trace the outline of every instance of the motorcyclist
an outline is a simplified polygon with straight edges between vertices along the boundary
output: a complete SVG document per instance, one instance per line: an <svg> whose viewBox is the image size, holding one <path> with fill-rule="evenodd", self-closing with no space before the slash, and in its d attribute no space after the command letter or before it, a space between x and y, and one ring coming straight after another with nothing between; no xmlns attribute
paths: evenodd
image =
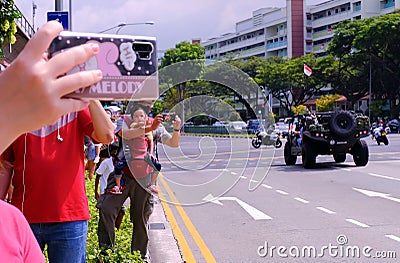
<svg viewBox="0 0 400 263"><path fill-rule="evenodd" d="M373 132L375 139L381 136L383 131L384 131L384 128L382 123L380 123L379 126L376 127L373 131Z"/></svg>

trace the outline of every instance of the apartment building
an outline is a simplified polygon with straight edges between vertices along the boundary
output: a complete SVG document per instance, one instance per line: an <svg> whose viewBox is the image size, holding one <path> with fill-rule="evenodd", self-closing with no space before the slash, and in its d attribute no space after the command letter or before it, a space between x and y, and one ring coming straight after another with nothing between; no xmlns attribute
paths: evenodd
<svg viewBox="0 0 400 263"><path fill-rule="evenodd" d="M393 0L329 0L317 5L306 5L304 0L287 0L285 8L261 8L253 12L251 17L242 21L237 22L235 32L225 34L221 36L212 38L201 42L201 45L205 47L205 58L213 60L222 59L229 54L235 58L244 58L253 56L262 57L276 56L291 57L296 57L313 52L319 55L323 55L326 51L327 43L329 43L334 33L332 29L334 25L344 20L352 20L366 18L390 13L400 8L400 3Z"/></svg>
<svg viewBox="0 0 400 263"><path fill-rule="evenodd" d="M317 5L306 5L306 0L287 0L285 8L263 8L253 11L252 16L236 23L235 32L212 38L200 43L205 49L205 58L211 60L222 60L227 57L232 57L236 59L245 59L252 56L267 58L271 56L296 57L311 53L321 56L326 55L327 44L331 41L334 34L333 25L345 20L354 20L391 13L400 8L400 1L392 0L328 0ZM263 94L259 93L246 98L256 106L257 113L261 107ZM270 106L276 115L286 115L279 107L278 99L269 100ZM237 111L245 110L242 106L238 106Z"/></svg>

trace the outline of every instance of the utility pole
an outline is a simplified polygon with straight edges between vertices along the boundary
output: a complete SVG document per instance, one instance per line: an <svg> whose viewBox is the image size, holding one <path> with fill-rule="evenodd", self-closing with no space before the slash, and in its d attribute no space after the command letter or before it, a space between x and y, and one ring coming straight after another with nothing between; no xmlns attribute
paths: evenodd
<svg viewBox="0 0 400 263"><path fill-rule="evenodd" d="M32 3L32 26L35 33L35 17L37 6L33 0Z"/></svg>
<svg viewBox="0 0 400 263"><path fill-rule="evenodd" d="M69 30L72 31L72 0L69 0Z"/></svg>
<svg viewBox="0 0 400 263"><path fill-rule="evenodd" d="M62 11L63 9L63 1L61 0L55 0L55 11Z"/></svg>

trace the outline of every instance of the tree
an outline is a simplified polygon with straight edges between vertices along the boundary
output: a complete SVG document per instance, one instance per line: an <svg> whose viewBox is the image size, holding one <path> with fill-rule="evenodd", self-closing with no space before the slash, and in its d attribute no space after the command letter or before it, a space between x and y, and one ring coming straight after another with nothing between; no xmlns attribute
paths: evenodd
<svg viewBox="0 0 400 263"><path fill-rule="evenodd" d="M339 99L340 95L336 94L332 95L324 95L320 97L320 98L316 100L316 103L317 111L325 112L323 111L329 111L333 109L333 106L336 100Z"/></svg>
<svg viewBox="0 0 400 263"><path fill-rule="evenodd" d="M353 103L369 93L369 79L371 77L372 93L375 99L391 98L392 102L392 109L395 101L399 99L400 87L398 84L400 80L400 62L397 53L400 47L400 33L398 30L400 23L400 13L396 12L391 14L359 20L347 21L342 21L334 27L335 34L331 42L328 47L328 52L334 56L338 62L338 66L336 70L336 76L332 82L332 86L335 92L346 96L348 100ZM391 113L398 116L398 107L396 112ZM371 76L369 74L370 68L372 72Z"/></svg>
<svg viewBox="0 0 400 263"><path fill-rule="evenodd" d="M292 111L295 115L300 114L305 114L307 111L307 107L304 105L300 105L292 107Z"/></svg>
<svg viewBox="0 0 400 263"><path fill-rule="evenodd" d="M162 57L159 77L162 84L170 84L172 85L161 86L164 88L165 106L171 108L186 98L187 98L186 91L189 80L195 80L199 78L205 66L204 47L197 43L190 43L186 41L177 44L174 48L166 50L163 59Z"/></svg>
<svg viewBox="0 0 400 263"><path fill-rule="evenodd" d="M4 54L2 47L4 43L9 42L7 43L13 44L17 41L15 35L17 31L17 27L14 19L20 18L22 16L20 12L16 9L13 1L8 0L2 1L0 0L0 62Z"/></svg>
<svg viewBox="0 0 400 263"><path fill-rule="evenodd" d="M329 79L326 75L326 69L327 65L332 64L332 57L322 58L317 59L311 54L296 58L285 59L278 57L274 57L267 59L258 72L256 78L256 82L261 85L262 85L272 93L273 97L278 98L281 106L288 112L291 112L291 108L305 103L310 98L329 83ZM313 72L311 76L306 76L303 71L303 65L306 64L312 68Z"/></svg>

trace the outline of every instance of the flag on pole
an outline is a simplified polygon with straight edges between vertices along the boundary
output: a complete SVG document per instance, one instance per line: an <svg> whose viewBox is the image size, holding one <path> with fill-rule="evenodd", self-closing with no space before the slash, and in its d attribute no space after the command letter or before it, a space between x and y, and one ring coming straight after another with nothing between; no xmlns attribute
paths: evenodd
<svg viewBox="0 0 400 263"><path fill-rule="evenodd" d="M312 70L308 65L304 64L304 74L308 76L308 77L312 75Z"/></svg>

